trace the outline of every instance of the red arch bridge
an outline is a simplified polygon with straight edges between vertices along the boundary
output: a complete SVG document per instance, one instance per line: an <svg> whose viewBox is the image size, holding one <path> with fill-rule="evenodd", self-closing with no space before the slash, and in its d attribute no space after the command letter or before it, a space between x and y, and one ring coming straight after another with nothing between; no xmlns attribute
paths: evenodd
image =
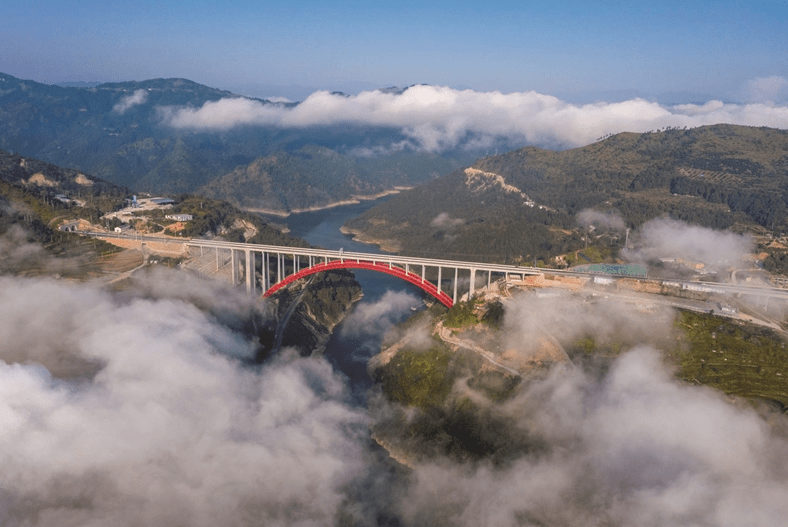
<svg viewBox="0 0 788 527"><path fill-rule="evenodd" d="M216 274L223 270L232 284L246 283L247 292L254 295L259 286L266 297L297 280L316 273L339 269L362 269L375 271L398 277L420 288L448 307L457 302L458 296L467 293L471 297L480 283L489 285L494 275L510 277L522 280L526 275L542 273L541 269L503 265L364 253L238 243L210 240L191 239L180 241L187 247L199 249L203 268L199 269L203 273Z"/></svg>
<svg viewBox="0 0 788 527"><path fill-rule="evenodd" d="M334 269L368 269L396 276L419 287L450 308L457 301L458 295L467 293L472 296L479 281L479 273L489 286L493 276L519 281L530 275L549 274L591 278L595 276L593 272L564 270L400 256L263 245L210 240L170 238L135 234L129 235L111 233L79 231L81 235L105 239L129 248L147 246L151 251L166 254L182 254L189 250L200 254L188 267L202 274L225 276L234 286L245 281L248 294L255 294L259 286L265 297L298 279L313 274ZM650 282L660 283L666 287L714 294L777 299L788 303L788 290L778 287L766 287L740 284L651 279ZM614 283L621 276L607 276L605 283ZM642 278L626 277L630 280L642 280Z"/></svg>

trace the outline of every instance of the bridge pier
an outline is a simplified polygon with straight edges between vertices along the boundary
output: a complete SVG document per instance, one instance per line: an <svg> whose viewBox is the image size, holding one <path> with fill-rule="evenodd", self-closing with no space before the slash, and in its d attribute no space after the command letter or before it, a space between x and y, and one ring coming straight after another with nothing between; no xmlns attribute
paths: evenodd
<svg viewBox="0 0 788 527"><path fill-rule="evenodd" d="M245 250L245 274L247 294L252 295L255 289L254 275L253 256L250 250Z"/></svg>
<svg viewBox="0 0 788 527"><path fill-rule="evenodd" d="M215 250L217 272L224 270L225 277L235 285L243 283L249 295L255 294L258 282L266 295L300 278L315 273L337 269L368 269L396 276L413 284L449 307L467 293L471 297L477 292L476 276L479 271L487 272L487 286L491 285L493 272L501 274L530 274L516 267L474 262L458 262L443 260L360 253L347 253L340 251L248 244L207 240L189 240L186 245L200 247L200 251L209 255L210 248ZM460 270L470 272L469 285L460 282ZM453 277L447 276L443 269L454 270ZM257 253L260 253L260 263L258 268ZM225 269L229 263L230 273ZM229 256L221 251L230 251ZM448 280L444 288L444 279Z"/></svg>
<svg viewBox="0 0 788 527"><path fill-rule="evenodd" d="M469 300L473 297L475 288L475 282L476 268L471 268L470 271L470 277L469 296Z"/></svg>
<svg viewBox="0 0 788 527"><path fill-rule="evenodd" d="M260 265L260 286L264 292L268 291L268 267L270 267L268 264L268 252L263 251L262 255L263 257L263 261Z"/></svg>
<svg viewBox="0 0 788 527"><path fill-rule="evenodd" d="M239 276L239 262L238 253L235 249L231 249L231 282L233 286L237 285L240 281Z"/></svg>

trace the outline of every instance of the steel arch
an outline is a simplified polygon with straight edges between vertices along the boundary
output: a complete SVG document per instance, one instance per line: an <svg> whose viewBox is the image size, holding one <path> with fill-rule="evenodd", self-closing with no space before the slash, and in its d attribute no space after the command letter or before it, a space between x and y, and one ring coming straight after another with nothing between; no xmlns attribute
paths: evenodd
<svg viewBox="0 0 788 527"><path fill-rule="evenodd" d="M451 308L453 304L452 298L443 291L438 291L437 286L415 274L396 266L381 262L346 260L348 261L335 261L327 263L319 263L288 276L268 289L263 296L268 297L283 287L301 278L321 272L339 269L361 269L377 271L397 277L415 285L434 297L446 307Z"/></svg>

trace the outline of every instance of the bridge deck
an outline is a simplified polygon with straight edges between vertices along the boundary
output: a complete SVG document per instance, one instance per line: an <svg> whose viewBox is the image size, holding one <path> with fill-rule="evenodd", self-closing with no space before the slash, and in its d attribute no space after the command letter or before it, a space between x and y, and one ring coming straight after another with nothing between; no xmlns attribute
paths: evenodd
<svg viewBox="0 0 788 527"><path fill-rule="evenodd" d="M488 263L412 257L386 254L376 254L339 251L320 249L289 247L231 242L213 240L165 238L154 236L127 235L111 233L83 232L79 234L101 238L126 240L133 239L144 243L179 244L185 251L186 247L201 247L219 250L241 251L277 255L277 260L281 257L311 257L310 265L315 265L322 259L324 264L333 261L344 261L368 262L375 264L382 263L403 266L406 272L410 272L410 267L431 268L438 269L440 283L441 270L448 269L470 271L472 277L477 272L483 272L519 276L546 274L585 277L596 276L598 273ZM788 299L788 290L782 288L695 281L665 280L682 288L716 293L754 295ZM629 279L644 280L645 278L625 277ZM270 274L277 269L266 269ZM290 266L298 268L299 263ZM659 283L664 281L649 279ZM611 278L624 278L619 275Z"/></svg>

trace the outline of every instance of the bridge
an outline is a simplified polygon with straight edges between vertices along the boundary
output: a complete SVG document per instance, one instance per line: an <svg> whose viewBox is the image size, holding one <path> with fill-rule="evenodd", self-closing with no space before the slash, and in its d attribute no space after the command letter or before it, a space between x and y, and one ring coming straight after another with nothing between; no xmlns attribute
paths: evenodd
<svg viewBox="0 0 788 527"><path fill-rule="evenodd" d="M340 269L357 269L370 270L394 276L415 285L449 308L458 301L458 295L466 293L472 297L480 282L489 286L494 276L516 277L521 280L527 275L539 274L544 271L540 269L504 265L364 253L251 244L208 240L191 239L181 242L188 247L199 248L204 256L206 251L215 255L216 269L229 263L231 272L231 283L238 284L245 280L247 291L251 294L256 294L258 284L266 297L300 279L316 273ZM449 281L448 288L443 287Z"/></svg>
<svg viewBox="0 0 788 527"><path fill-rule="evenodd" d="M366 269L391 275L416 285L449 308L465 293L471 298L480 284L489 286L494 276L522 282L529 276L545 275L564 276L591 279L595 273L486 263L422 258L384 254L363 253L230 242L216 240L168 238L164 237L81 231L80 234L135 247L146 245L155 252L181 254L191 250L200 252L198 271L205 274L214 274L221 270L227 272L227 278L234 286L245 282L247 292L251 295L256 294L259 286L262 295L267 297L296 280L316 273L338 269ZM788 301L788 290L779 288L707 282L648 279L663 286L690 291L734 295L751 295ZM636 277L610 276L611 282L618 279L645 280Z"/></svg>

